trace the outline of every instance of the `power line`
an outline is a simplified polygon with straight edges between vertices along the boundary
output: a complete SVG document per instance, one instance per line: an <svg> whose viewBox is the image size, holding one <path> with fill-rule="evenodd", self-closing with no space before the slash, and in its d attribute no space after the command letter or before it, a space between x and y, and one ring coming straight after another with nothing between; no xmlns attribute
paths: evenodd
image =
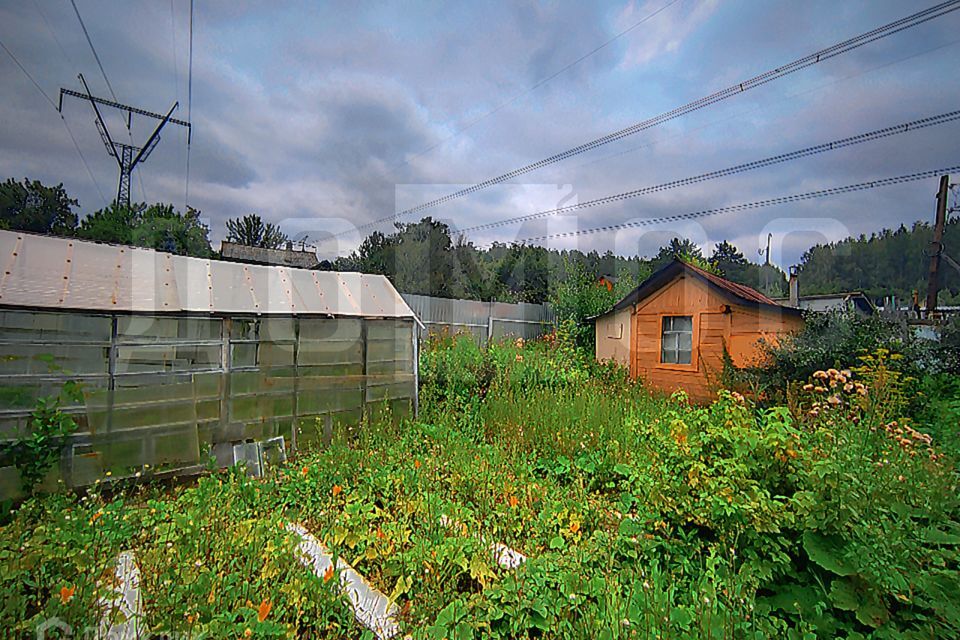
<svg viewBox="0 0 960 640"><path fill-rule="evenodd" d="M62 44L53 29L38 1L34 0L33 4L38 13L41 17L48 31L55 42L65 60L70 60Z"/></svg>
<svg viewBox="0 0 960 640"><path fill-rule="evenodd" d="M57 106L50 96L39 84L24 66L20 62L10 49L0 40L0 46L7 54L21 71L31 82L58 114L91 180L104 203L108 203L81 149L66 120L57 108Z"/></svg>
<svg viewBox="0 0 960 640"><path fill-rule="evenodd" d="M775 68L669 111L596 139L455 192L360 226L349 233L369 228L443 204L489 187L509 180L651 128L740 94L824 61L854 50L862 46L924 23L947 14L960 8L960 0L949 0L905 17ZM342 232L336 236L347 235Z"/></svg>
<svg viewBox="0 0 960 640"><path fill-rule="evenodd" d="M113 100L118 103L119 101L105 71L105 69L97 52L78 8L75 0L70 0L75 13L87 42ZM137 178L144 201L147 200L141 171L137 173ZM128 137L132 146L133 143L132 134L129 121L127 121L126 125Z"/></svg>
<svg viewBox="0 0 960 640"><path fill-rule="evenodd" d="M863 133L746 163L714 171L587 201L573 205L540 211L534 213L464 228L459 232L464 233L500 227L584 209L689 185L746 172L888 137L946 123L960 119L960 110L958 110Z"/></svg>
<svg viewBox="0 0 960 640"><path fill-rule="evenodd" d="M670 0L670 1L627 28L623 30L552 74L540 80L530 87L499 104L495 107L472 120L445 138L405 160L403 165L428 153L471 128L483 120L496 113L577 65L605 48L623 36L629 33L678 2L680 0Z"/></svg>
<svg viewBox="0 0 960 640"><path fill-rule="evenodd" d="M39 84L35 79L20 62L10 49L0 40L0 48L2 48L13 61L21 71L31 82L47 101L56 111L57 105L47 93Z"/></svg>
<svg viewBox="0 0 960 640"><path fill-rule="evenodd" d="M688 220L729 213L825 197L921 180L960 170L960 166L950 167L848 185L809 192L778 197L763 200L668 216L644 219L586 229L551 234L526 238L517 241L518 244L529 244L552 239L594 234L606 232Z"/></svg>
<svg viewBox="0 0 960 640"><path fill-rule="evenodd" d="M792 101L799 97L818 92L866 74L882 69L956 45L960 43L960 39L955 39L950 41L898 58L868 68L864 68L822 84L793 93L789 93L777 101L785 104ZM765 110L763 105L756 105L720 119L705 123L693 128L687 129L683 132L621 151L588 160L573 166L572 169L578 169L650 148L668 140L682 140L694 133L734 119Z"/></svg>
<svg viewBox="0 0 960 640"><path fill-rule="evenodd" d="M87 29L76 4L75 0L70 0L87 42L92 52L96 62L103 77L110 93L114 101L119 102L119 101L108 78L104 68Z"/></svg>
<svg viewBox="0 0 960 640"><path fill-rule="evenodd" d="M189 21L188 76L187 120L192 123L192 75L193 53L193 33L194 11L194 1L190 0ZM184 209L187 210L189 198L190 168L191 145L192 139L192 127L188 130L187 137L186 172L185 183Z"/></svg>

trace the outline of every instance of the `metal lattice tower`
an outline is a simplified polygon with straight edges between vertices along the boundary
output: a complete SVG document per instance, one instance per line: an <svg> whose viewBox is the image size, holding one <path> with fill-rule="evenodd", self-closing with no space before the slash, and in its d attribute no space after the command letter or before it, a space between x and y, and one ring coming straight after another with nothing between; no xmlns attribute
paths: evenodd
<svg viewBox="0 0 960 640"><path fill-rule="evenodd" d="M166 115L151 112L112 101L92 96L82 73L78 76L87 93L82 93L61 87L58 109L62 112L63 98L66 95L88 100L92 105L97 118L95 122L108 153L117 160L119 171L119 178L117 194L117 203L129 207L131 198L130 180L133 169L141 162L145 161L160 140L159 133L168 122L186 127L188 131L188 143L192 132L191 123L172 118L172 114L178 107L179 103L175 102ZM161 121L142 147L118 142L113 139L100 112L99 104L125 112L129 132L133 113Z"/></svg>

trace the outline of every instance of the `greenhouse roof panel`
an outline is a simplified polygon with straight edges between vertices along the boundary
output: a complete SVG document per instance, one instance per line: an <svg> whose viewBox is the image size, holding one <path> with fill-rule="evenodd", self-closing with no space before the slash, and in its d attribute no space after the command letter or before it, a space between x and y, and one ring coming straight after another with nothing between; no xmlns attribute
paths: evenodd
<svg viewBox="0 0 960 640"><path fill-rule="evenodd" d="M289 267L265 266L187 257L146 249L0 230L0 306L116 312L162 313L177 312L232 314L318 315L396 317L416 317L385 276L364 274L314 271Z"/></svg>

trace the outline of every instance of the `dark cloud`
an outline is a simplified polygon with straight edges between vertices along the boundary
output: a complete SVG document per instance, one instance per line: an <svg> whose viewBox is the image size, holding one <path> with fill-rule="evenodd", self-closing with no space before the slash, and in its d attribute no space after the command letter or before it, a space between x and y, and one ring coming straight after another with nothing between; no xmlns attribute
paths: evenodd
<svg viewBox="0 0 960 640"><path fill-rule="evenodd" d="M899 2L755 2L735 5L707 0L683 0L532 92L531 87L665 4L655 0L617 3L384 4L359 8L349 3L263 5L220 1L196 3L190 204L203 210L217 239L227 218L251 211L311 237L371 221L614 131L916 10ZM957 108L958 90L947 79L954 72L960 14L953 14L654 129L426 212L461 228L676 179ZM472 234L478 244L682 213L955 164L957 123L734 177L587 210L571 218L545 220ZM922 183L704 219L696 224L551 240L551 246L651 253L673 234L687 234L706 246L728 238L753 257L776 221L781 260L794 262L809 243L930 217L932 187ZM0 53L0 176L31 177L64 184L90 212L115 192L116 166L103 149L88 107L75 100L64 113L100 189L90 179L59 116L7 57ZM117 4L93 0L78 3L119 100L161 112L178 99L185 118L187 90L187 2ZM109 93L69 6L43 1L0 5L0 37L55 101L60 86L76 88L82 71L96 94ZM186 134L171 127L135 182L134 196L185 204ZM151 123L134 122L134 139L145 139Z"/></svg>

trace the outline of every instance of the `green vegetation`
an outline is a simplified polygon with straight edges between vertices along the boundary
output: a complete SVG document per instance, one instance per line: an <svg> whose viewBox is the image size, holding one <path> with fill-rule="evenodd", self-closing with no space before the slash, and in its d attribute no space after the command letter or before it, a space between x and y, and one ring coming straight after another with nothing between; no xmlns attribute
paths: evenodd
<svg viewBox="0 0 960 640"><path fill-rule="evenodd" d="M70 235L77 226L77 216L72 207L78 206L78 201L69 197L61 184L50 188L37 181L31 181L25 178L22 182L16 181L11 178L0 184L0 229L9 229L56 235Z"/></svg>
<svg viewBox="0 0 960 640"><path fill-rule="evenodd" d="M876 298L897 294L902 304L910 304L913 290L919 291L921 306L925 297L929 265L928 253L933 234L932 224L917 221L910 227L902 225L895 230L884 229L869 236L852 237L833 243L816 245L802 255L800 277L802 294L829 293L858 290ZM960 303L960 273L945 264L941 267L942 275L939 303L943 305ZM960 219L954 218L947 221L944 237L944 251L956 260L960 260Z"/></svg>
<svg viewBox="0 0 960 640"><path fill-rule="evenodd" d="M233 242L247 246L271 249L277 249L283 247L290 239L282 232L278 226L270 223L265 223L258 214L249 214L239 218L231 219L226 221L227 235L227 241Z"/></svg>
<svg viewBox="0 0 960 640"><path fill-rule="evenodd" d="M129 207L115 203L108 207L97 211L82 220L73 235L84 239L130 245L197 257L209 257L212 253L208 240L209 229L201 221L199 211L189 207L186 214L181 214L171 205L135 203Z"/></svg>
<svg viewBox="0 0 960 640"><path fill-rule="evenodd" d="M47 473L60 458L68 436L75 431L77 426L73 418L61 411L61 397L41 397L37 401L27 426L27 433L20 437L0 443L0 463L14 466L19 473L24 491L32 491L36 489ZM78 384L70 380L64 386L61 395L66 400L79 401L82 397Z"/></svg>
<svg viewBox="0 0 960 640"><path fill-rule="evenodd" d="M152 630L188 633L195 637L359 637L363 634L333 576L316 576L300 567L286 522L302 523L399 605L401 628L417 637L786 638L940 638L960 635L960 515L956 460L940 446L956 436L956 428L914 412L906 358L884 349L862 354L847 368L818 369L795 383L786 405L761 407L737 393L724 391L710 407L691 406L681 393L666 397L650 393L618 369L593 363L563 331L536 343L508 342L482 350L467 338L435 337L421 360L421 416L415 421L374 420L336 435L330 447L300 456L265 479L249 479L239 468L214 473L189 486L96 487L84 496L30 497L0 530L0 625L27 632L53 614L79 627L96 624L100 583L120 549L134 549L141 567L146 619ZM529 557L515 570L498 565L488 545L496 540ZM925 380L929 393L951 393L956 417L957 387L941 376Z"/></svg>

